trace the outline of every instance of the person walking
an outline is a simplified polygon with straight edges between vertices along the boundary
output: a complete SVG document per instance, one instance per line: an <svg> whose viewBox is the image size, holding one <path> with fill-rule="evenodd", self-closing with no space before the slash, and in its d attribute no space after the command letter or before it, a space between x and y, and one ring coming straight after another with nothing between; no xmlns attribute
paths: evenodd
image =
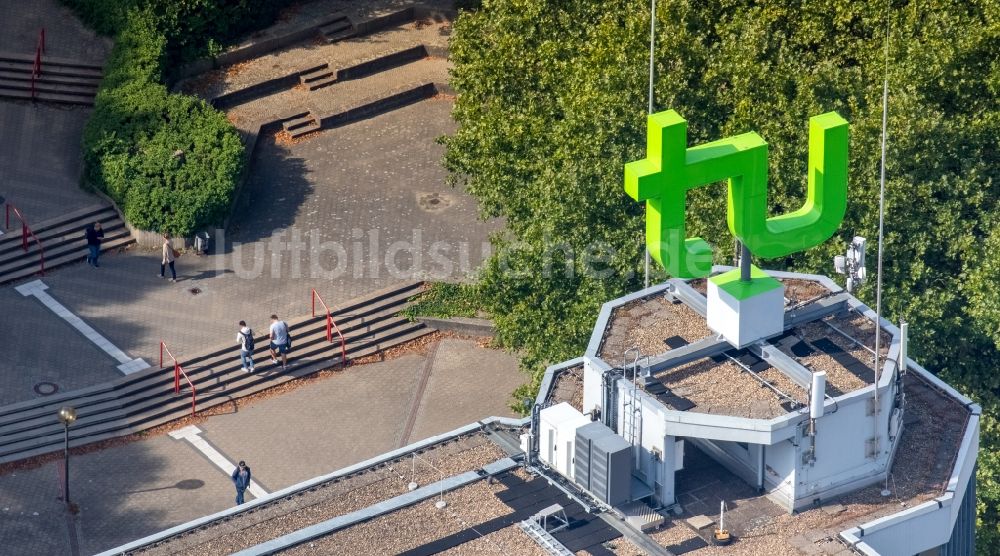
<svg viewBox="0 0 1000 556"><path fill-rule="evenodd" d="M272 314L269 334L271 358L272 362L276 365L279 363L277 357L280 353L281 359L282 370L286 370L287 362L287 353L290 348L290 337L288 325L277 317L277 315Z"/></svg>
<svg viewBox="0 0 1000 556"><path fill-rule="evenodd" d="M100 255L100 247L104 234L100 222L95 222L86 228L85 235L89 251L87 262L96 268L99 268L98 259Z"/></svg>
<svg viewBox="0 0 1000 556"><path fill-rule="evenodd" d="M254 343L253 332L242 319L239 323L240 329L237 335L237 342L240 347L240 355L242 363L242 369L244 372L251 373L255 371L255 367L253 359Z"/></svg>
<svg viewBox="0 0 1000 556"><path fill-rule="evenodd" d="M251 483L251 470L242 459L232 473L231 477L236 489L236 504L241 506L244 502L244 493Z"/></svg>
<svg viewBox="0 0 1000 556"><path fill-rule="evenodd" d="M171 282L176 282L175 261L179 253L172 247L169 233L164 233L163 237L161 266L159 274L159 278L164 278L166 268L168 265L171 273Z"/></svg>

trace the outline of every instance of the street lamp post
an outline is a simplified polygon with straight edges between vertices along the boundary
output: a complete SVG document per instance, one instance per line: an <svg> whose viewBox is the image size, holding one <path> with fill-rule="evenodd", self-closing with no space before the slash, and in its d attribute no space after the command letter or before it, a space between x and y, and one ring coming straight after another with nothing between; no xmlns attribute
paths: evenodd
<svg viewBox="0 0 1000 556"><path fill-rule="evenodd" d="M65 406L59 410L58 415L59 420L64 426L64 483L64 502L70 507L69 488L69 426L77 419L76 411L73 407Z"/></svg>

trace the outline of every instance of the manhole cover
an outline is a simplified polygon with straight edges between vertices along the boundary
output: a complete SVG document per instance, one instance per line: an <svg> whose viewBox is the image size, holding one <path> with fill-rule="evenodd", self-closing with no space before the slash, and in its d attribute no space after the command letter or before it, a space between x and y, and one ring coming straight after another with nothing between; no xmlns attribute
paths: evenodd
<svg viewBox="0 0 1000 556"><path fill-rule="evenodd" d="M452 204L452 200L450 196L441 194L436 192L434 193L426 193L418 195L418 204L424 211L439 211L446 208Z"/></svg>
<svg viewBox="0 0 1000 556"><path fill-rule="evenodd" d="M201 290L198 288L191 288L187 291L193 295L197 295L201 293Z"/></svg>
<svg viewBox="0 0 1000 556"><path fill-rule="evenodd" d="M40 395L45 396L51 395L59 391L58 385L51 382L44 381L36 384L33 388L36 393Z"/></svg>

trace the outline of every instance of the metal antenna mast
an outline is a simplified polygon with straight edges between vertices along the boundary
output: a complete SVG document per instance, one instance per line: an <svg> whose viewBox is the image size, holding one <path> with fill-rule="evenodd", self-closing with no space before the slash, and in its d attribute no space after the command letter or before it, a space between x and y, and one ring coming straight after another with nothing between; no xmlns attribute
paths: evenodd
<svg viewBox="0 0 1000 556"><path fill-rule="evenodd" d="M648 115L652 115L654 110L654 72L655 38L656 8L656 0L651 0L650 35L649 66L648 105ZM644 287L649 288L650 256L648 246L645 247L644 277Z"/></svg>
<svg viewBox="0 0 1000 556"><path fill-rule="evenodd" d="M887 1L886 6L886 23L884 57L885 61L885 69L882 105L881 163L880 176L879 211L878 246L876 288L876 312L877 320L875 328L875 369L874 410L876 434L875 439L878 448L878 417L879 413L878 390L878 384L880 376L880 369L881 309L882 275L883 261L883 241L886 165L887 118L888 108L888 81L889 59L890 7Z"/></svg>

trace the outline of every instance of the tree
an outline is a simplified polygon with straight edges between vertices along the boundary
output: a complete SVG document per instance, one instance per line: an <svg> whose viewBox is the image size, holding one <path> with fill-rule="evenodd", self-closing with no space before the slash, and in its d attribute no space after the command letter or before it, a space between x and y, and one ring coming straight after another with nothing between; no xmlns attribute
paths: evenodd
<svg viewBox="0 0 1000 556"><path fill-rule="evenodd" d="M1000 383L993 370L999 367L997 265L985 255L996 253L1000 207L1000 172L997 139L1000 134L1000 19L996 0L897 2L890 6L875 0L847 3L726 0L660 2L656 54L655 106L675 109L689 121L689 143L695 144L753 130L769 143L769 206L774 214L796 209L803 202L809 116L835 109L851 123L849 208L840 232L832 241L783 259L756 262L766 267L829 274L831 258L855 235L877 238L882 83L890 81L883 294L885 317L910 321L913 355L984 404L983 454L1000 444L995 414ZM458 130L446 139L446 163L456 181L479 199L483 217L504 217L508 229L494 239L495 253L482 272L480 294L496 320L500 342L524 352L523 365L538 377L544 364L576 356L583 350L601 302L641 287L643 236L642 208L622 193L622 165L644 156L649 15L647 3L618 0L485 0L478 11L462 13L451 41ZM688 234L702 236L718 249L717 262L727 261L732 240L726 227L722 187L711 186L689 193ZM992 481L1000 460L986 455L980 461L980 546L999 546L1000 488ZM892 26L888 68L884 64L886 19ZM873 279L858 294L874 306Z"/></svg>

